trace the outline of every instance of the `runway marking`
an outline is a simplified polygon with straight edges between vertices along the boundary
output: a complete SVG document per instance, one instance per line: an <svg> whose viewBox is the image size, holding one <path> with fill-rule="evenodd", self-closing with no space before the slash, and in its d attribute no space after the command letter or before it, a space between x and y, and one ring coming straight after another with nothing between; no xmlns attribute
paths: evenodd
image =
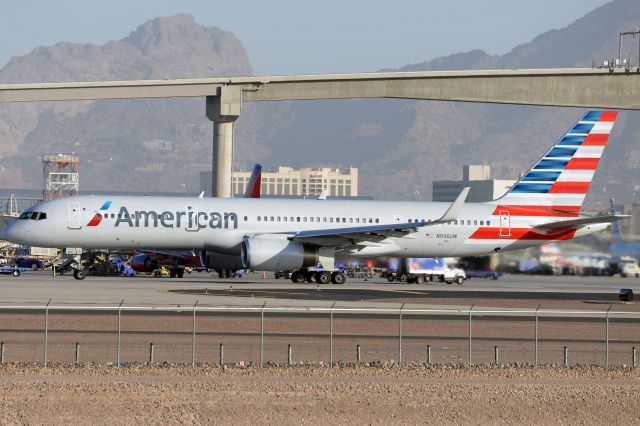
<svg viewBox="0 0 640 426"><path fill-rule="evenodd" d="M429 292L425 291L420 291L400 290L396 290L378 289L374 289L374 291L383 292L395 293L406 294L412 294L425 296L429 295Z"/></svg>

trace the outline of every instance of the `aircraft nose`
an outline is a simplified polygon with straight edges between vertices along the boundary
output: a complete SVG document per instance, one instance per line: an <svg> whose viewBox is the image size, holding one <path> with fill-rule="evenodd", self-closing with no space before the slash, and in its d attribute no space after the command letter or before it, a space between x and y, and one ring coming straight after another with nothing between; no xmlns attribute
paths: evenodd
<svg viewBox="0 0 640 426"><path fill-rule="evenodd" d="M16 242L19 240L20 234L19 227L14 223L10 223L5 225L0 232L0 237L2 240Z"/></svg>

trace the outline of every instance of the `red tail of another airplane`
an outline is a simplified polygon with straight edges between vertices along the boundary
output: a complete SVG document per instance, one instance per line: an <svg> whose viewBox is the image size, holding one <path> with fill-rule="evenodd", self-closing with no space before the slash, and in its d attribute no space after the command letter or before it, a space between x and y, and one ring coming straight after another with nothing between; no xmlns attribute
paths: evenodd
<svg viewBox="0 0 640 426"><path fill-rule="evenodd" d="M260 198L261 194L261 164L255 164L254 168L250 177L244 196L244 198Z"/></svg>

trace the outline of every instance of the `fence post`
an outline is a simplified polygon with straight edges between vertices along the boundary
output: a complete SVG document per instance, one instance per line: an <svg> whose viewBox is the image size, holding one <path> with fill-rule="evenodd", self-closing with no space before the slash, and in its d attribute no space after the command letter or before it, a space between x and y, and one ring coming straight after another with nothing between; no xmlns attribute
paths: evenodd
<svg viewBox="0 0 640 426"><path fill-rule="evenodd" d="M5 346L4 342L0 342L0 364L3 364L4 362ZM634 350L635 352L635 347Z"/></svg>
<svg viewBox="0 0 640 426"><path fill-rule="evenodd" d="M539 305L536 310L535 313L535 323L534 330L535 328L534 347L534 367L538 367L538 316L541 305Z"/></svg>
<svg viewBox="0 0 640 426"><path fill-rule="evenodd" d="M155 343L151 342L149 348L149 363L152 364L154 363L154 344Z"/></svg>
<svg viewBox="0 0 640 426"><path fill-rule="evenodd" d="M468 327L468 366L471 367L472 363L472 312L475 305L472 305L469 310Z"/></svg>
<svg viewBox="0 0 640 426"><path fill-rule="evenodd" d="M499 350L498 346L495 346L494 349L494 355L495 365L498 366L499 364Z"/></svg>
<svg viewBox="0 0 640 426"><path fill-rule="evenodd" d="M432 363L431 352L431 345L427 345L427 364L431 364Z"/></svg>
<svg viewBox="0 0 640 426"><path fill-rule="evenodd" d="M76 364L79 363L80 346L78 341L77 343L76 341L75 346L75 362Z"/></svg>
<svg viewBox="0 0 640 426"><path fill-rule="evenodd" d="M117 357L116 366L120 368L120 355L121 333L121 308L124 302L124 299L122 299L121 302L118 307L118 319L117 340Z"/></svg>
<svg viewBox="0 0 640 426"><path fill-rule="evenodd" d="M564 352L563 359L564 367L568 367L568 350L567 346L564 346Z"/></svg>
<svg viewBox="0 0 640 426"><path fill-rule="evenodd" d="M49 300L45 307L45 317L44 326L45 330L44 343L44 367L48 366L47 365L48 347L48 316L49 306L51 302L52 299L49 299Z"/></svg>
<svg viewBox="0 0 640 426"><path fill-rule="evenodd" d="M636 352L636 346L632 347L632 367L635 368L636 368L636 359L637 361Z"/></svg>
<svg viewBox="0 0 640 426"><path fill-rule="evenodd" d="M263 367L264 357L264 312L267 302L265 301L262 306L261 311L261 320L260 341L260 367Z"/></svg>
<svg viewBox="0 0 640 426"><path fill-rule="evenodd" d="M610 310L612 309L612 305L611 304L606 312L605 337L605 370L608 370L609 366L609 320Z"/></svg>
<svg viewBox="0 0 640 426"><path fill-rule="evenodd" d="M197 299L193 307L193 317L192 338L192 368L195 368L195 364L196 342L196 308L198 304L198 300Z"/></svg>
<svg viewBox="0 0 640 426"><path fill-rule="evenodd" d="M336 302L337 301L334 301L330 309L330 343L330 352L329 357L330 367L333 367L333 312Z"/></svg>
<svg viewBox="0 0 640 426"><path fill-rule="evenodd" d="M288 366L291 366L292 362L292 345L290 344L288 344L287 354L287 358Z"/></svg>
<svg viewBox="0 0 640 426"><path fill-rule="evenodd" d="M356 358L358 363L362 362L361 361L361 348L360 344L357 344L356 347Z"/></svg>
<svg viewBox="0 0 640 426"><path fill-rule="evenodd" d="M403 303L400 309L399 314L399 326L398 343L399 347L398 348L398 366L399 368L402 364L402 320L403 310L405 303Z"/></svg>
<svg viewBox="0 0 640 426"><path fill-rule="evenodd" d="M224 363L224 348L223 343L220 343L219 350L219 361L220 367L223 367Z"/></svg>

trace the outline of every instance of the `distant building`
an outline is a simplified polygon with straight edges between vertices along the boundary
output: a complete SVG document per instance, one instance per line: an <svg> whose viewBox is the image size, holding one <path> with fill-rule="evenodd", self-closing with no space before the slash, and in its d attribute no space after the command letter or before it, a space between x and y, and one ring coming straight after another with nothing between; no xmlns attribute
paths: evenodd
<svg viewBox="0 0 640 426"><path fill-rule="evenodd" d="M261 194L268 196L300 196L317 197L325 189L328 196L347 197L358 197L358 168L352 168L345 170L326 168L302 168L298 170L289 167L279 166L277 171L262 171L262 179ZM232 176L232 192L236 195L244 194L251 174L251 171L233 171ZM211 172L201 172L200 176L201 184L201 191L211 195L211 186L212 176Z"/></svg>
<svg viewBox="0 0 640 426"><path fill-rule="evenodd" d="M466 201L473 202L481 202L493 200L502 196L518 181L516 180L503 180L490 178L490 165L465 165L463 168L463 179L459 181L434 181L432 187L432 201L438 201L451 202L458 196L464 187L470 187L470 191Z"/></svg>

